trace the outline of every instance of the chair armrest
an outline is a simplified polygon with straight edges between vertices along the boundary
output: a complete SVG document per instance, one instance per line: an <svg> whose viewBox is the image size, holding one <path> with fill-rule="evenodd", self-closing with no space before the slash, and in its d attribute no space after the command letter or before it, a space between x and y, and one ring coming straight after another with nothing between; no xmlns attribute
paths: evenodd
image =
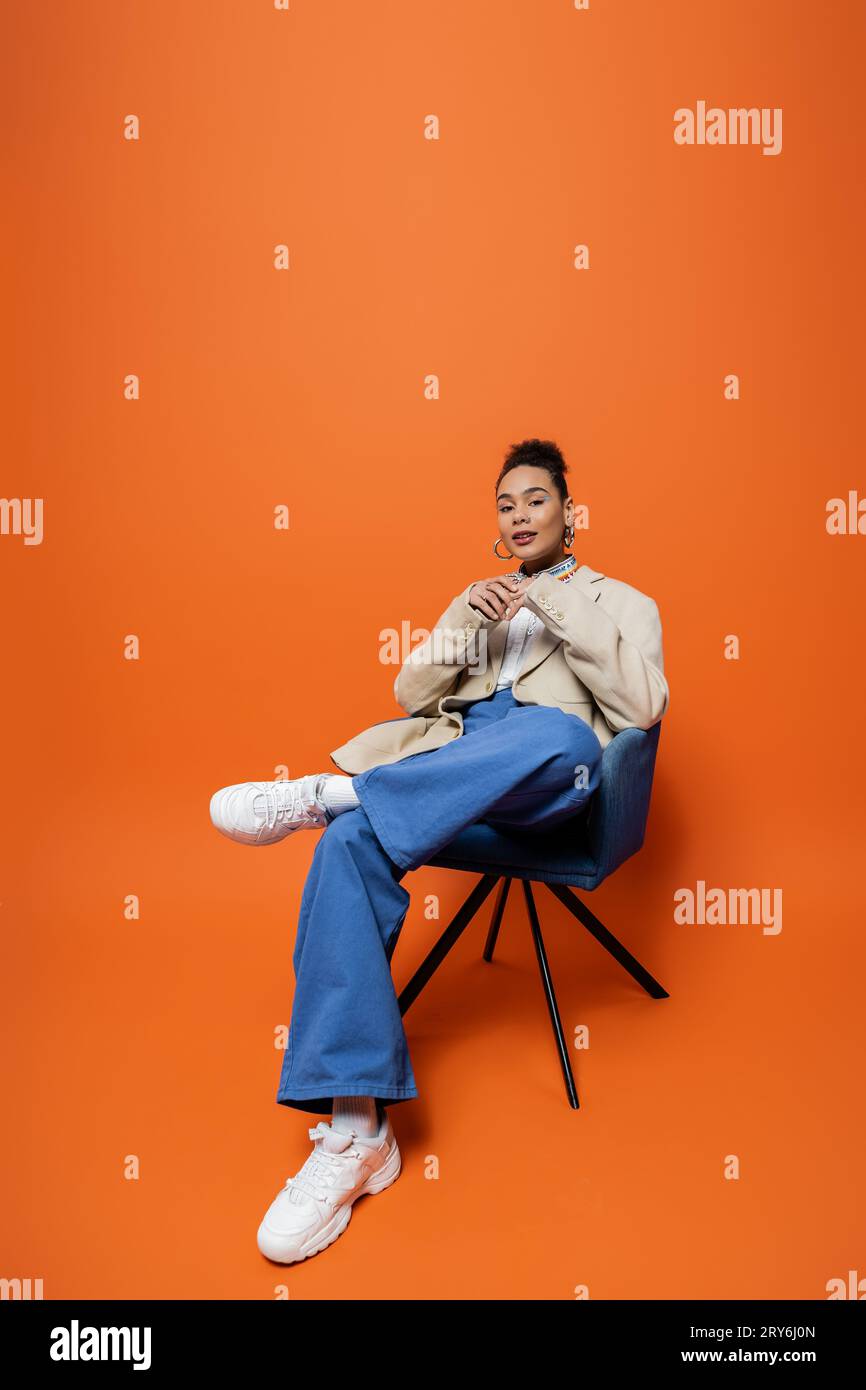
<svg viewBox="0 0 866 1390"><path fill-rule="evenodd" d="M645 834L661 721L648 730L631 727L617 733L603 751L600 783L589 803L586 831L590 850L598 868L600 882L642 847Z"/></svg>

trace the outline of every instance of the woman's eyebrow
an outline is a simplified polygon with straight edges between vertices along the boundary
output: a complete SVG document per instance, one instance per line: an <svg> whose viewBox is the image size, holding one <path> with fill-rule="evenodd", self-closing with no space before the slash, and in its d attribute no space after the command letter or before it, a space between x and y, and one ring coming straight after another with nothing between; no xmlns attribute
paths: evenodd
<svg viewBox="0 0 866 1390"><path fill-rule="evenodd" d="M523 496L533 492L541 492L547 495L547 489L537 485L523 490ZM513 500L512 494L505 492L498 495L497 500L502 500L504 499Z"/></svg>

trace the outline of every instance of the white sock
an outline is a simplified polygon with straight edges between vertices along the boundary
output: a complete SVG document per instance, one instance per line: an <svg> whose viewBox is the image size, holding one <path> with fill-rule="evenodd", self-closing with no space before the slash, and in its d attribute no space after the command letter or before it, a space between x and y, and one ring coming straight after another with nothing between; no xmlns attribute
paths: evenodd
<svg viewBox="0 0 866 1390"><path fill-rule="evenodd" d="M359 1136L372 1137L378 1133L380 1126L380 1118L375 1097L359 1096L333 1097L332 1128L344 1133L355 1130Z"/></svg>
<svg viewBox="0 0 866 1390"><path fill-rule="evenodd" d="M319 787L318 798L328 811L335 815L345 810L357 807L360 803L355 793L352 780L349 776L325 773L321 775Z"/></svg>

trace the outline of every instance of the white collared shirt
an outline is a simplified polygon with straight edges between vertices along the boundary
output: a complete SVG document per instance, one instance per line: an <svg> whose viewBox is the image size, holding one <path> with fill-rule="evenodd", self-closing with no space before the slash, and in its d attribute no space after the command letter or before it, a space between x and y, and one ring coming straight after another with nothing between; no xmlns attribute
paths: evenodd
<svg viewBox="0 0 866 1390"><path fill-rule="evenodd" d="M542 623L524 604L510 621L499 677L496 687L497 690L512 686L517 677L522 660L530 651L538 636Z"/></svg>
<svg viewBox="0 0 866 1390"><path fill-rule="evenodd" d="M528 609L524 604L510 621L499 677L496 687L497 691L511 686L517 678L523 662L527 659L543 628L542 620ZM537 574L565 574L559 582L568 582L578 567L573 555ZM527 576L521 564L520 570L505 577L519 579Z"/></svg>

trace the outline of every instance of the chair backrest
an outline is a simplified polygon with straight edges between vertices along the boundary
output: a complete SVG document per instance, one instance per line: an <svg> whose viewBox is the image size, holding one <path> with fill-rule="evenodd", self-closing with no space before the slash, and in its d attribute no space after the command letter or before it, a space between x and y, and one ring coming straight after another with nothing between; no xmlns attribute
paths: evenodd
<svg viewBox="0 0 866 1390"><path fill-rule="evenodd" d="M629 728L621 731L604 747L599 785L589 804L586 831L590 850L598 866L600 882L642 847L648 818L654 771L662 720L648 730Z"/></svg>

